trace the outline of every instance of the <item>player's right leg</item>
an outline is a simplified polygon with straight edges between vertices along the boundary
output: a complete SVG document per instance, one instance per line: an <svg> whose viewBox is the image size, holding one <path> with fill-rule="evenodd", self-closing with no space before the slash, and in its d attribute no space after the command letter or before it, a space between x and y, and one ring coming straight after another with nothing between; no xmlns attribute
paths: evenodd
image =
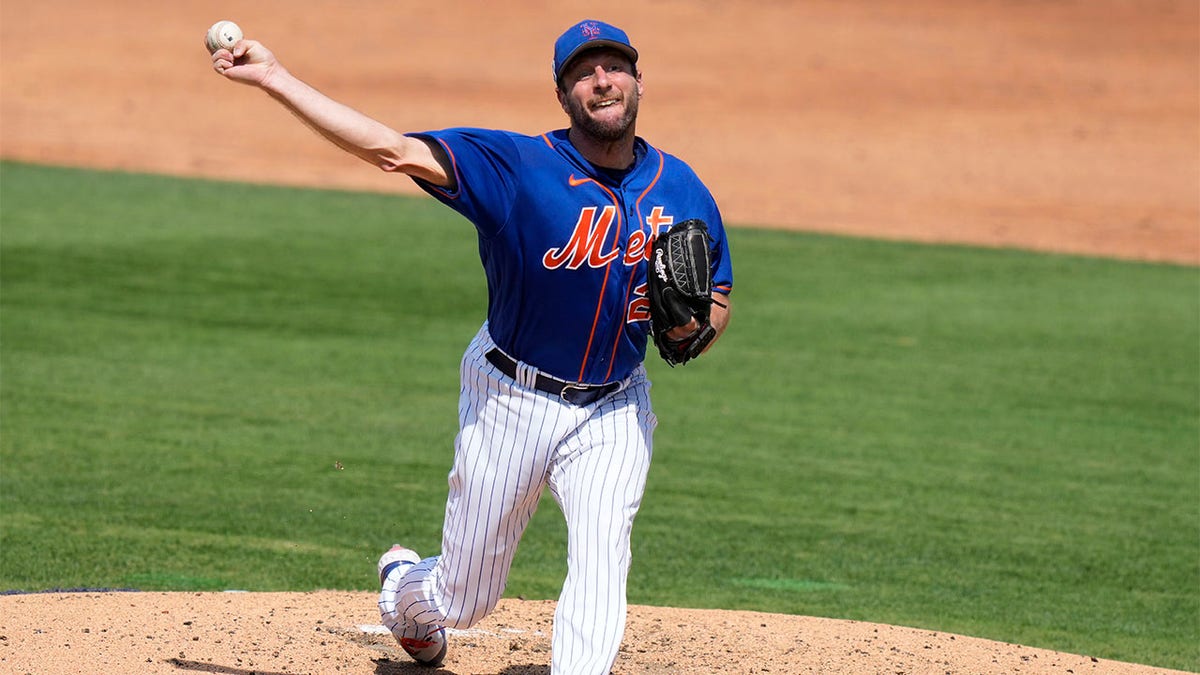
<svg viewBox="0 0 1200 675"><path fill-rule="evenodd" d="M484 354L494 346L484 327L472 342L463 359L459 413L460 431L455 442L455 458L450 475L441 556L414 565L398 591L397 601L411 621L463 629L474 624L494 608L504 589L517 545L537 507L543 489L551 455L561 438L587 417L580 409L516 384L487 361Z"/></svg>
<svg viewBox="0 0 1200 675"><path fill-rule="evenodd" d="M421 665L435 667L441 665L447 652L445 629L441 625L417 623L406 618L398 596L406 576L421 562L419 555L397 544L381 556L378 567L381 590L378 603L383 623L390 630L402 649Z"/></svg>

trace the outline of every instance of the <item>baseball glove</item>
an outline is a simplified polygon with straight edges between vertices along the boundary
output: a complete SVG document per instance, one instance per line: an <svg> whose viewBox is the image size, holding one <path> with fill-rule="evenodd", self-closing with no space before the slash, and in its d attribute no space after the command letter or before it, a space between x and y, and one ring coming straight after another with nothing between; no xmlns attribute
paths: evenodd
<svg viewBox="0 0 1200 675"><path fill-rule="evenodd" d="M717 335L710 321L710 309L714 302L711 290L711 248L713 241L704 222L697 219L689 219L675 225L655 238L647 279L647 294L651 314L650 332L661 357L672 366L685 364L700 354ZM699 326L685 337L672 338L668 334L674 329L688 326L694 318Z"/></svg>

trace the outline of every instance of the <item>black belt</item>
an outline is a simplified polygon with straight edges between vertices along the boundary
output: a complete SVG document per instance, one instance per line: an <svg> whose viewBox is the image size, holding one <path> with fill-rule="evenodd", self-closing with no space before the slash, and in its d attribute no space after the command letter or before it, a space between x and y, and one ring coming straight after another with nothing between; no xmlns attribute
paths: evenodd
<svg viewBox="0 0 1200 675"><path fill-rule="evenodd" d="M619 391L623 385L621 381L600 385L591 385L569 382L538 372L533 388L543 392L559 396L566 402L579 406L589 405L608 395ZM517 362L498 348L494 348L485 354L485 358L507 376L515 380L517 371Z"/></svg>

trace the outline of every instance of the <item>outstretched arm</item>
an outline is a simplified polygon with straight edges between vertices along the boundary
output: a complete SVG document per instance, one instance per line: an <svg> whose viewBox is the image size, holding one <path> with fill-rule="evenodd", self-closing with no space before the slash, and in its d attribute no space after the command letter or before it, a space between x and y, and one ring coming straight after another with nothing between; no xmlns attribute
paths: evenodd
<svg viewBox="0 0 1200 675"><path fill-rule="evenodd" d="M406 136L367 116L330 98L294 76L282 66L271 51L257 41L241 40L229 50L221 49L212 54L212 64L215 71L230 80L262 89L315 131L344 150L385 171L404 173L443 187L450 185L451 179L431 149L424 141Z"/></svg>

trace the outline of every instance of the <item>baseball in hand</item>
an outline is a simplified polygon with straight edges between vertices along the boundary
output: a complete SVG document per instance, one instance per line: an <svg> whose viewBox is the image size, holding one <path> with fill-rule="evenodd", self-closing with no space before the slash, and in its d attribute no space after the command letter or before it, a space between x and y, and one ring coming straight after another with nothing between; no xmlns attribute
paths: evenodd
<svg viewBox="0 0 1200 675"><path fill-rule="evenodd" d="M224 20L216 22L208 31L206 37L206 45L210 53L214 53L220 49L230 49L245 36L237 24L231 21Z"/></svg>

